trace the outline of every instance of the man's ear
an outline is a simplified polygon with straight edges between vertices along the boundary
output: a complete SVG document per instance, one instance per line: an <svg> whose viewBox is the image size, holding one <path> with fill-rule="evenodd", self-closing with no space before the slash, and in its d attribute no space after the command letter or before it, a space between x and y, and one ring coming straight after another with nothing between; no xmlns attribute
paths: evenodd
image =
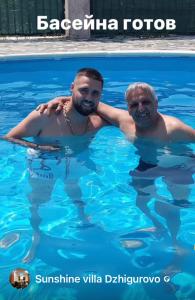
<svg viewBox="0 0 195 300"><path fill-rule="evenodd" d="M71 93L72 92L74 88L74 82L72 82L70 88Z"/></svg>

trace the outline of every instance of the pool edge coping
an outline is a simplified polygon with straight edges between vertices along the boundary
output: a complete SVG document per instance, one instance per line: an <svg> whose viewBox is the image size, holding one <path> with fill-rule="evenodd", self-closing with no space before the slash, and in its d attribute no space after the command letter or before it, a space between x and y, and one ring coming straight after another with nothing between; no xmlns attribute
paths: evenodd
<svg viewBox="0 0 195 300"><path fill-rule="evenodd" d="M121 51L88 51L66 52L60 52L56 53L54 52L38 53L40 52L35 53L23 54L12 54L8 55L0 54L0 61L9 60L23 60L31 58L32 59L44 59L55 57L57 60L57 58L74 57L91 57L118 56L132 56L136 57L141 56L168 56L172 57L177 56L194 57L195 55L195 51L189 50L191 51L183 50L140 50L136 51L132 50L125 50Z"/></svg>

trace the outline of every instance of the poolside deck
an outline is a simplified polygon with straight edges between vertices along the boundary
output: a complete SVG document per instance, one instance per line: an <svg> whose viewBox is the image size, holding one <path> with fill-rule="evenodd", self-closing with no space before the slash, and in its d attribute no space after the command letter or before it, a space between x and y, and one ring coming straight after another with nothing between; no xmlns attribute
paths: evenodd
<svg viewBox="0 0 195 300"><path fill-rule="evenodd" d="M119 37L111 39L105 38L92 39L89 41L72 41L59 37L43 39L44 38L31 38L25 39L13 38L10 40L0 37L0 57L20 55L55 54L61 54L69 52L69 53L107 51L105 52L116 51L172 51L170 52L179 51L191 51L195 53L195 36L170 36L172 37L162 38L149 39L127 38Z"/></svg>

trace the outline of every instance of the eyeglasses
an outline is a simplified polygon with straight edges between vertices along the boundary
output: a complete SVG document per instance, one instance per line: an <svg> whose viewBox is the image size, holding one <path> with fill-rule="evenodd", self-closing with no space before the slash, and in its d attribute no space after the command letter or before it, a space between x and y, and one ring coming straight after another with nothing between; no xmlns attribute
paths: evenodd
<svg viewBox="0 0 195 300"><path fill-rule="evenodd" d="M139 102L134 102L130 104L129 105L130 108L138 108L140 103L141 104L143 105L141 106L145 106L151 104L151 100L147 99L144 99L140 101L138 99L137 101Z"/></svg>

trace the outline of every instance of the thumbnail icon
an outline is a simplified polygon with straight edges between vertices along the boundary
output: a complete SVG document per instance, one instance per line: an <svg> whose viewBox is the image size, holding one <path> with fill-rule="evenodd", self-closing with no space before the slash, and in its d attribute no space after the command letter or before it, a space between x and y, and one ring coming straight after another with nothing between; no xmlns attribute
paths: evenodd
<svg viewBox="0 0 195 300"><path fill-rule="evenodd" d="M11 272L9 280L11 284L14 288L20 289L24 289L25 288L29 285L30 281L30 277L28 271L27 271L23 269L15 269L15 270Z"/></svg>

